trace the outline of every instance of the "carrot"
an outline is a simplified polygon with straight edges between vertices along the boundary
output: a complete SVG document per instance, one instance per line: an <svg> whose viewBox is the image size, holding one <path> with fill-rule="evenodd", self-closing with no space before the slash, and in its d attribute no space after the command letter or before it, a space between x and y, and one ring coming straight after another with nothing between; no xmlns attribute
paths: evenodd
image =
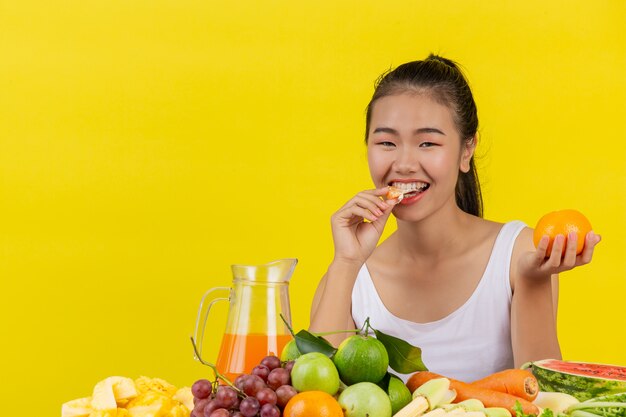
<svg viewBox="0 0 626 417"><path fill-rule="evenodd" d="M513 408L518 401L520 403L525 414L539 414L538 408L531 402L517 396L481 387L449 378L450 382L450 388L455 390L457 394L454 402L460 402L469 399L478 399L487 407L502 407L508 409L514 417L516 414ZM414 374L410 377L406 384L410 391L413 392L424 383L432 379L445 377L425 370Z"/></svg>
<svg viewBox="0 0 626 417"><path fill-rule="evenodd" d="M492 374L482 379L472 382L471 385L511 394L532 402L537 397L539 390L538 383L535 377L530 371L521 369L507 369L502 371Z"/></svg>

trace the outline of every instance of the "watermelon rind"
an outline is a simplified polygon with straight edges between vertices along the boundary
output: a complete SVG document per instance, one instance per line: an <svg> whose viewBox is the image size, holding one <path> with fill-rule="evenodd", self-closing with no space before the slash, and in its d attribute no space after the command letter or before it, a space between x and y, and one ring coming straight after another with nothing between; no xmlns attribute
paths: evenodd
<svg viewBox="0 0 626 417"><path fill-rule="evenodd" d="M541 391L554 392L561 392L569 394L581 401L585 401L597 397L612 394L626 392L626 380L619 380L597 376L575 374L550 368L551 364L568 362L550 359L530 363L529 365L536 378ZM623 367L601 364L584 363L578 362L582 365L598 365L624 369Z"/></svg>

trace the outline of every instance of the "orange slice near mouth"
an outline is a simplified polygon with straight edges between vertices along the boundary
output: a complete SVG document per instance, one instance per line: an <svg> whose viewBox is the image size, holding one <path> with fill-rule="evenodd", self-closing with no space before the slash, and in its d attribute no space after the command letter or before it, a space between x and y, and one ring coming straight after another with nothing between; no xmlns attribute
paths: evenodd
<svg viewBox="0 0 626 417"><path fill-rule="evenodd" d="M388 186L388 191L386 195L386 200L389 200L394 199L398 201L398 203L403 199L404 195L404 191L398 188L393 186Z"/></svg>

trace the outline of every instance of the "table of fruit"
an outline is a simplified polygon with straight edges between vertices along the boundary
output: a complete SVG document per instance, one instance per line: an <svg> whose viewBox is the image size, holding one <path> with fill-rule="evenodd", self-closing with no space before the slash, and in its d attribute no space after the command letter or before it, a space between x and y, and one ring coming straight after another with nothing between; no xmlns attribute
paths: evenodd
<svg viewBox="0 0 626 417"><path fill-rule="evenodd" d="M245 373L228 378L216 366L201 359L196 349L197 358L207 366L210 377L196 381L189 387L178 388L159 378L111 376L95 384L91 395L66 402L62 407L62 417L280 417L532 417L626 417L626 367L548 359L529 363L518 369L506 369L475 381L460 381L428 371L421 359L421 350L400 339L375 331L375 335L357 334L349 337L336 348L320 336L301 330L282 349L279 355L261 353L262 359ZM406 383L395 374L409 375Z"/></svg>

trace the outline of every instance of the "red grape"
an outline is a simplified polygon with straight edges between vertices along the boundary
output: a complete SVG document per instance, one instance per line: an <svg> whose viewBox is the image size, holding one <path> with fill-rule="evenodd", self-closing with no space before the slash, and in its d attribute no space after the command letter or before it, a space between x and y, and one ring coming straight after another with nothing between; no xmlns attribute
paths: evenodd
<svg viewBox="0 0 626 417"><path fill-rule="evenodd" d="M265 357L261 360L260 364L265 366L272 370L276 368L279 368L281 365L280 359L277 356L271 355Z"/></svg>
<svg viewBox="0 0 626 417"><path fill-rule="evenodd" d="M218 408L220 409L217 409L210 414L210 417L230 417L230 413L227 409L223 408Z"/></svg>
<svg viewBox="0 0 626 417"><path fill-rule="evenodd" d="M204 408L203 412L203 416L206 417L210 417L213 411L219 408L220 408L217 403L214 402L216 401L209 401Z"/></svg>
<svg viewBox="0 0 626 417"><path fill-rule="evenodd" d="M248 377L244 380L243 385L243 389L244 393L250 396L255 396L258 391L266 386L265 382L258 376L254 375L248 375Z"/></svg>
<svg viewBox="0 0 626 417"><path fill-rule="evenodd" d="M290 374L295 362L294 360L290 360L292 361L288 361L283 364L282 367L288 371Z"/></svg>
<svg viewBox="0 0 626 417"><path fill-rule="evenodd" d="M277 400L277 404L280 408L284 408L290 399L298 393L295 388L290 385L281 385L276 391Z"/></svg>
<svg viewBox="0 0 626 417"><path fill-rule="evenodd" d="M229 409L235 406L237 402L237 395L236 391L232 388L227 386L220 386L217 390L214 401L222 408Z"/></svg>
<svg viewBox="0 0 626 417"><path fill-rule="evenodd" d="M266 404L261 407L260 414L261 417L280 417L280 412L279 408L274 405L268 404Z"/></svg>
<svg viewBox="0 0 626 417"><path fill-rule="evenodd" d="M257 392L256 397L261 405L262 406L266 404L276 405L277 401L277 394L270 388L263 388Z"/></svg>
<svg viewBox="0 0 626 417"><path fill-rule="evenodd" d="M212 386L211 382L205 379L202 379L195 381L191 388L193 396L199 399L203 399L208 398L212 391Z"/></svg>
<svg viewBox="0 0 626 417"><path fill-rule="evenodd" d="M237 376L233 383L238 389L243 390L243 382L247 377L249 375L245 374L242 374Z"/></svg>
<svg viewBox="0 0 626 417"><path fill-rule="evenodd" d="M267 386L275 390L280 386L290 384L290 373L286 369L282 368L277 368L272 370L268 376L267 382Z"/></svg>
<svg viewBox="0 0 626 417"><path fill-rule="evenodd" d="M199 399L195 404L193 410L196 415L201 416L202 416L205 406L211 401L207 398L203 399Z"/></svg>
<svg viewBox="0 0 626 417"><path fill-rule="evenodd" d="M260 377L264 382L267 381L267 376L269 375L270 371L270 370L267 366L263 365L256 365L258 366L254 367L251 373Z"/></svg>
<svg viewBox="0 0 626 417"><path fill-rule="evenodd" d="M245 417L252 417L256 415L259 411L260 407L261 407L259 402L256 398L252 397L248 397L241 400L239 407L240 413Z"/></svg>

